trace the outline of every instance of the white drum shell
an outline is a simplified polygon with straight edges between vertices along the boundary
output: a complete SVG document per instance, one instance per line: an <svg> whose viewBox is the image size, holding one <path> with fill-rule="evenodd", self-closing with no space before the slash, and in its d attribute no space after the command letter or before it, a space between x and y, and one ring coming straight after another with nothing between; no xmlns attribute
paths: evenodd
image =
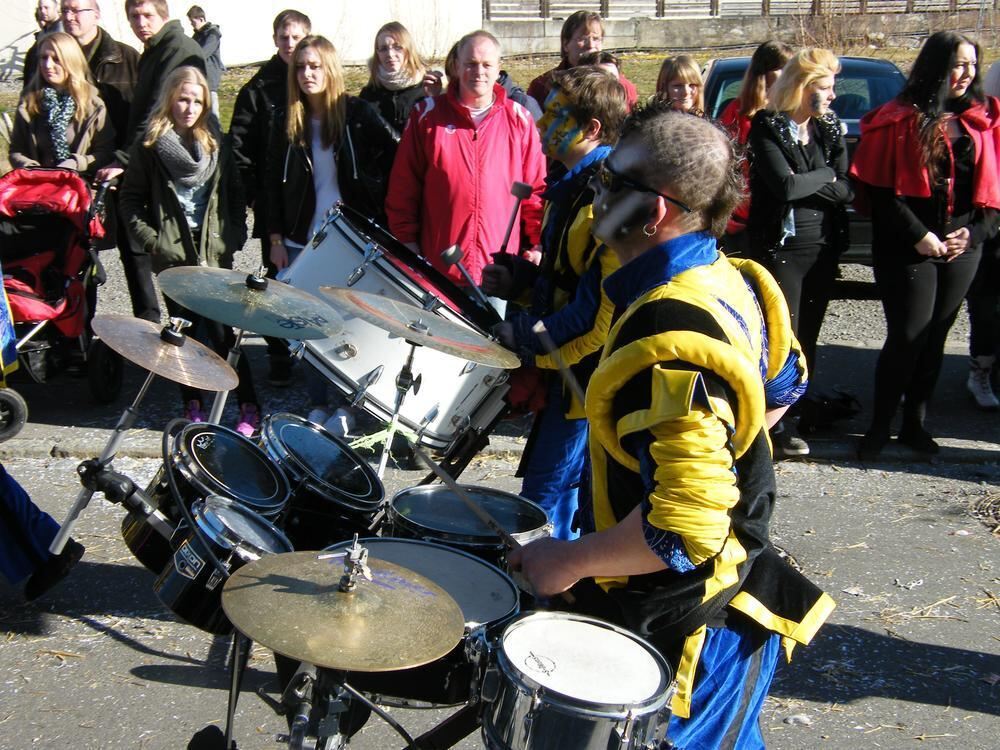
<svg viewBox="0 0 1000 750"><path fill-rule="evenodd" d="M583 623L614 637L629 639L647 652L646 669L652 672L642 675L641 680L650 687L648 696L624 702L609 702L585 699L547 688L512 661L504 646L504 638L494 648L482 691L483 706L482 735L486 746L492 750L637 750L657 747L665 731L669 715L670 668L662 656L653 648L632 634L609 623L579 615L557 612L536 612L523 615L506 627L504 637L513 629L526 626L544 627L561 622ZM627 685L636 675L623 671L616 676L615 682ZM587 694L588 686L582 683L576 693ZM583 644L573 643L566 648L584 648Z"/></svg>
<svg viewBox="0 0 1000 750"><path fill-rule="evenodd" d="M413 363L414 376L422 376L419 392L409 391L399 413L403 425L415 432L423 428L422 443L440 449L446 449L469 428L484 430L503 409L503 398L507 391L507 371L476 364L426 347L417 348ZM319 286L341 286L384 296L431 310L445 319L482 333L465 318L442 302L387 258L388 250L360 236L341 215L334 215L321 242L314 248L311 243L304 248L288 270L285 280L295 287L319 296ZM390 420L397 393L395 380L410 351L409 343L359 318L349 318L342 332L331 338L305 341L305 359L352 401L364 390L360 406L384 421ZM363 381L378 368L383 368L376 382L364 389Z"/></svg>

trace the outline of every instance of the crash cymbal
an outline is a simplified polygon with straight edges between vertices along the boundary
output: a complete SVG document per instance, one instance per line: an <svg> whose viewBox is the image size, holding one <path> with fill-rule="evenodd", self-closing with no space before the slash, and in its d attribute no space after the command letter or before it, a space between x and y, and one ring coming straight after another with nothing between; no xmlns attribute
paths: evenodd
<svg viewBox="0 0 1000 750"><path fill-rule="evenodd" d="M248 274L242 271L192 266L179 266L162 271L157 277L163 293L181 305L211 320L265 336L299 340L327 338L342 330L341 323L324 302L313 295L278 281L268 279L264 289L251 288L247 283Z"/></svg>
<svg viewBox="0 0 1000 750"><path fill-rule="evenodd" d="M238 376L230 365L217 354L196 340L185 337L183 345L178 346L163 340L161 336L162 326L142 319L119 315L97 315L92 322L93 330L106 345L126 359L157 375L193 388L215 391L226 391L234 389L238 382Z"/></svg>
<svg viewBox="0 0 1000 750"><path fill-rule="evenodd" d="M519 358L512 352L472 330L459 325L425 309L382 296L334 286L320 286L319 291L340 314L356 316L392 334L430 348L487 366L510 369L520 366Z"/></svg>
<svg viewBox="0 0 1000 750"><path fill-rule="evenodd" d="M446 655L460 640L464 631L464 617L457 603L443 589L425 577L401 566L369 557L368 562L372 580L359 577L354 591L345 594L338 586L344 568L343 557L313 551L267 555L236 570L226 583L222 595L223 610L236 628L252 640L290 658L331 669L371 672L404 669L425 664Z"/></svg>

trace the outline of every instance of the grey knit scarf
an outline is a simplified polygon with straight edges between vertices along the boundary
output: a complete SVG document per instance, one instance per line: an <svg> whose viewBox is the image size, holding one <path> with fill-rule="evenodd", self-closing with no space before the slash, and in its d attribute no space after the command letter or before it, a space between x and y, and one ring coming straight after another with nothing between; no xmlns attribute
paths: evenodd
<svg viewBox="0 0 1000 750"><path fill-rule="evenodd" d="M162 161L172 181L185 188L195 188L205 183L214 172L217 160L218 150L207 153L197 141L192 142L190 148L184 144L176 130L170 129L159 138L155 145L156 152Z"/></svg>
<svg viewBox="0 0 1000 750"><path fill-rule="evenodd" d="M53 87L44 87L41 91L41 109L45 116L48 133L57 163L68 159L70 155L70 148L67 138L67 128L76 111L76 103L68 91L57 92Z"/></svg>

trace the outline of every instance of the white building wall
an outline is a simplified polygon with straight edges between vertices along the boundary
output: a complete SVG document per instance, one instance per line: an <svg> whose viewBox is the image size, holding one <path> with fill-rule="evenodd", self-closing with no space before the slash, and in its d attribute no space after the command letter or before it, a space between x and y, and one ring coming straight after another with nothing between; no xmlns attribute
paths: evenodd
<svg viewBox="0 0 1000 750"><path fill-rule="evenodd" d="M382 24L396 19L408 28L424 54L442 59L452 43L465 33L482 27L482 3L472 0L252 0L168 0L172 18L180 19L188 34L192 31L184 14L192 4L201 5L210 21L219 25L222 33L222 54L224 63L234 66L267 60L274 52L271 23L278 12L287 8L299 9L311 18L314 32L328 37L335 45L346 64L362 63L370 56L375 33ZM35 0L0 0L0 78L20 77L24 54L34 41L37 25L34 19ZM124 14L124 0L104 0L101 4L102 26L118 39L138 47Z"/></svg>

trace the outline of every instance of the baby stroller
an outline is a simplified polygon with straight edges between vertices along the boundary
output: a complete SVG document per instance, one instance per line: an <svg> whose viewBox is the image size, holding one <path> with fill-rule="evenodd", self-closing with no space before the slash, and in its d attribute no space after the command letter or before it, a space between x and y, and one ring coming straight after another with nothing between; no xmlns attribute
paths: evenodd
<svg viewBox="0 0 1000 750"><path fill-rule="evenodd" d="M115 401L121 389L123 366L121 358L90 333L91 300L96 298L91 288L103 282L104 275L92 243L104 236L103 214L103 188L92 198L88 184L73 170L32 168L14 170L0 178L0 261L3 271L3 285L14 330L17 364L34 382L45 383L53 374L67 369L86 370L92 396L99 404ZM0 388L0 441L13 437L28 419L25 399L9 387ZM13 363L3 358L4 371L9 371ZM0 317L5 317L8 309L5 305Z"/></svg>

